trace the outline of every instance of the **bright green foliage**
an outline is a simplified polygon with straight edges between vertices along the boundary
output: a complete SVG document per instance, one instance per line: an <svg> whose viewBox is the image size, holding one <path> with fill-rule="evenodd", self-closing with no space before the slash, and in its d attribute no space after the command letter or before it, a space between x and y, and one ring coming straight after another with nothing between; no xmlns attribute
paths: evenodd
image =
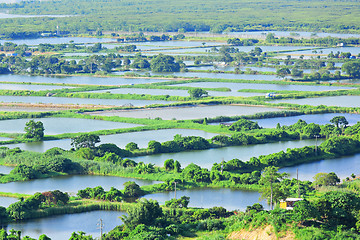
<svg viewBox="0 0 360 240"><path fill-rule="evenodd" d="M79 231L81 232L73 232L69 240L94 240L94 238L93 237L89 235L84 235L87 233L83 232Z"/></svg>
<svg viewBox="0 0 360 240"><path fill-rule="evenodd" d="M190 181L199 182L210 182L210 173L206 168L202 168L199 166L193 163L191 163L183 169L182 174L186 180Z"/></svg>
<svg viewBox="0 0 360 240"><path fill-rule="evenodd" d="M154 72L179 72L180 70L180 64L175 62L175 58L171 56L160 54L158 56L154 57L151 61L151 70Z"/></svg>
<svg viewBox="0 0 360 240"><path fill-rule="evenodd" d="M352 77L356 78L360 77L360 62L358 61L349 61L344 63L341 68L342 71L345 72Z"/></svg>
<svg viewBox="0 0 360 240"><path fill-rule="evenodd" d="M138 225L140 224L151 225L155 225L156 221L157 218L162 216L163 214L161 207L160 207L158 202L154 200L141 199L135 207L131 208L128 209L128 216L123 216L122 218L124 222L124 223L128 228L133 229Z"/></svg>
<svg viewBox="0 0 360 240"><path fill-rule="evenodd" d="M179 199L176 199L174 198L170 200L166 201L165 200L165 205L166 207L175 208L187 208L188 205L190 201L190 197L183 196Z"/></svg>
<svg viewBox="0 0 360 240"><path fill-rule="evenodd" d="M188 90L188 92L191 98L200 98L204 96L207 96L208 94L209 93L205 90L201 88L192 88Z"/></svg>
<svg viewBox="0 0 360 240"><path fill-rule="evenodd" d="M82 134L76 137L71 139L71 146L75 148L75 149L86 148L95 148L95 144L100 142L100 137L97 135L93 134L89 134L85 133L87 134Z"/></svg>
<svg viewBox="0 0 360 240"><path fill-rule="evenodd" d="M12 170L11 170L10 174L17 175L24 179L32 179L36 178L36 176L40 173L32 167L26 165L20 164L17 166Z"/></svg>
<svg viewBox="0 0 360 240"><path fill-rule="evenodd" d="M34 120L30 120L30 121L26 123L25 132L24 138L33 138L37 140L41 140L43 138L44 134L44 130L45 130L42 122L40 121L35 122Z"/></svg>
<svg viewBox="0 0 360 240"><path fill-rule="evenodd" d="M346 128L349 123L348 122L344 116L335 116L337 117L333 117L330 121L332 123L338 128L342 128L342 129Z"/></svg>
<svg viewBox="0 0 360 240"><path fill-rule="evenodd" d="M350 137L341 136L337 137L334 137L327 140L320 145L321 148L326 152L338 155L348 155L357 151L357 149L360 145L359 141L352 138Z"/></svg>
<svg viewBox="0 0 360 240"><path fill-rule="evenodd" d="M164 167L167 171L172 170L174 170L174 160L172 159L167 159L164 163Z"/></svg>
<svg viewBox="0 0 360 240"><path fill-rule="evenodd" d="M132 142L128 143L125 147L125 149L128 151L133 151L139 149L138 145L136 143Z"/></svg>
<svg viewBox="0 0 360 240"><path fill-rule="evenodd" d="M161 152L161 143L158 142L154 140L150 141L149 140L148 147L148 151L152 152L153 153L157 153Z"/></svg>
<svg viewBox="0 0 360 240"><path fill-rule="evenodd" d="M306 125L303 130L303 134L307 135L311 137L313 137L315 135L319 135L321 131L321 129L319 125L314 123L309 123L311 124Z"/></svg>
<svg viewBox="0 0 360 240"><path fill-rule="evenodd" d="M338 183L340 183L340 180L337 175L333 172L329 173L318 173L314 176L314 180L313 184L318 187L321 186L334 186Z"/></svg>
<svg viewBox="0 0 360 240"><path fill-rule="evenodd" d="M229 128L229 130L234 131L245 131L257 129L261 129L257 122L255 122L245 119L241 119L231 125Z"/></svg>
<svg viewBox="0 0 360 240"><path fill-rule="evenodd" d="M126 197L130 197L130 198L134 197L138 197L143 195L143 191L141 190L140 186L135 183L136 182L129 181L124 183L125 188L124 191L124 196Z"/></svg>
<svg viewBox="0 0 360 240"><path fill-rule="evenodd" d="M116 202L121 202L123 198L122 199L123 195L122 192L117 189L113 187L108 191L104 191L104 189L100 186L93 188L88 188L81 190L78 191L77 195L82 198L91 199L98 199Z"/></svg>
<svg viewBox="0 0 360 240"><path fill-rule="evenodd" d="M261 190L261 198L263 199L267 199L271 206L272 208L273 203L277 203L280 200L284 199L289 195L288 190L281 182L283 179L287 177L286 173L281 174L278 172L278 168L273 166L270 166L265 168L261 176L259 183L263 185L263 186Z"/></svg>

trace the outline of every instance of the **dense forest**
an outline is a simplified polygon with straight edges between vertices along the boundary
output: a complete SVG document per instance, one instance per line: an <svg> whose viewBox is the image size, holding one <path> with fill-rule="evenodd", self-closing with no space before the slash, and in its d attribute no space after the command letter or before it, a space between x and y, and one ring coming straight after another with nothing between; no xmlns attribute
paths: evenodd
<svg viewBox="0 0 360 240"><path fill-rule="evenodd" d="M215 0L207 1L203 0L193 1L166 1L162 0L154 1L124 1L110 0L104 1L100 0L88 1L84 0L76 1L65 0L59 1L23 2L19 4L0 5L4 9L10 9L11 13L36 15L40 14L67 15L67 17L1 19L2 33L15 32L56 31L58 25L61 31L75 33L87 33L99 30L114 31L177 31L181 32L196 31L209 31L213 32L259 30L291 30L314 31L359 32L359 7L356 1L347 0L322 2L318 0L312 1L279 0L270 2L265 0L253 1L230 1L222 2Z"/></svg>

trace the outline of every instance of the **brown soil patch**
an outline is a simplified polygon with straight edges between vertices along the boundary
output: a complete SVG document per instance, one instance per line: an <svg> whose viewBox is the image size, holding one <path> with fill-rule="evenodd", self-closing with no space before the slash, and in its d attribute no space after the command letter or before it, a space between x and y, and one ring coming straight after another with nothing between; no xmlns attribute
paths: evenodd
<svg viewBox="0 0 360 240"><path fill-rule="evenodd" d="M285 233L279 233L278 235L279 237L276 236L271 225L268 226L262 229L257 229L249 231L250 230L244 230L233 232L226 238L234 240L236 239L247 240L278 240L276 239L285 240L291 240L295 239L295 234L289 231Z"/></svg>

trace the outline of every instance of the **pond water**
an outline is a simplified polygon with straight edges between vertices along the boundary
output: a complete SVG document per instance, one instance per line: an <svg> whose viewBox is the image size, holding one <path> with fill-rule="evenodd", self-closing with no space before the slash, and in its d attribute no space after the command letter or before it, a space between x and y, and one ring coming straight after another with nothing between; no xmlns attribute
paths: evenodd
<svg viewBox="0 0 360 240"><path fill-rule="evenodd" d="M108 99L86 98L77 98L55 97L49 97L27 96L0 96L0 102L16 102L36 104L36 103L51 104L62 104L85 105L96 105L111 106L115 106L119 107L130 104L134 106L143 106L155 104L169 104L174 102L169 101L155 100L147 100L125 99Z"/></svg>
<svg viewBox="0 0 360 240"><path fill-rule="evenodd" d="M0 137L0 141L5 141L12 140L12 138L2 137Z"/></svg>
<svg viewBox="0 0 360 240"><path fill-rule="evenodd" d="M11 106L0 106L0 112L14 112L12 111L21 112L44 112L57 111L64 110L64 108L60 108L42 107L29 107ZM68 110L67 108L66 110Z"/></svg>
<svg viewBox="0 0 360 240"><path fill-rule="evenodd" d="M39 83L72 84L97 85L125 85L142 84L159 82L166 81L161 79L133 78L111 77L104 77L78 76L58 77L40 76L18 75L0 75L0 82L25 82Z"/></svg>
<svg viewBox="0 0 360 240"><path fill-rule="evenodd" d="M259 203L263 205L265 209L269 209L269 206L266 202L266 200L259 200L260 196L260 193L253 191L240 190L224 189L217 189L206 188L202 189L198 189L176 190L176 197L180 198L184 196L190 197L189 207L194 207L209 208L217 206L221 206L225 208L229 211L234 210L238 210L245 211L247 206L251 206L255 203ZM174 190L169 192L157 193L146 195L145 194L144 198L157 200L161 204L165 204L165 202L175 197Z"/></svg>
<svg viewBox="0 0 360 240"><path fill-rule="evenodd" d="M9 174L12 169L14 169L14 167L12 167L0 165L0 174Z"/></svg>
<svg viewBox="0 0 360 240"><path fill-rule="evenodd" d="M311 47L291 46L236 46L235 48L239 49L240 53L241 51L246 52L250 52L250 51L255 49L255 47L259 47L261 48L263 52L268 52L285 51L293 51L305 49L313 48L315 47Z"/></svg>
<svg viewBox="0 0 360 240"><path fill-rule="evenodd" d="M110 135L104 135L100 136L101 144L106 143L111 143L115 144L123 149L129 142L134 142L138 144L139 148L146 148L148 145L148 141L155 140L159 142L163 142L173 140L173 138L176 134L180 134L183 136L200 136L207 139L211 138L217 134L205 132L200 130L184 129L164 129L162 130L157 130L125 133ZM55 147L59 147L68 151L71 147L71 139L62 139L60 140L48 141L34 142L14 144L2 145L11 148L19 147L20 149L25 150L40 152L44 152L49 149Z"/></svg>
<svg viewBox="0 0 360 240"><path fill-rule="evenodd" d="M313 98L295 99L277 100L270 102L273 103L289 103L303 105L311 105L315 106L324 105L330 106L349 107L360 107L360 96L334 96L330 97L323 97Z"/></svg>
<svg viewBox="0 0 360 240"><path fill-rule="evenodd" d="M327 173L331 172L335 172L339 178L344 179L354 173L355 175L359 176L360 172L357 166L359 166L360 162L360 154L355 154L357 155L341 157L341 158L323 160L310 163L301 164L296 166L283 168L279 172L285 172L289 173L291 177L296 178L296 168L299 172L299 179L303 180L307 180L314 181L313 177L318 173L323 172Z"/></svg>
<svg viewBox="0 0 360 240"><path fill-rule="evenodd" d="M178 96L189 97L189 94L187 90L179 90L157 89L151 89L131 88L121 88L117 89L112 89L106 90L92 91L90 92L99 93L104 93L109 92L113 94L142 94L157 95L161 95ZM212 91L208 91L209 96L238 96L247 97L258 96L265 95L261 93L239 92L232 92L234 91L228 92Z"/></svg>
<svg viewBox="0 0 360 240"><path fill-rule="evenodd" d="M211 70L230 71L235 71L235 68L237 67L228 66L222 67L224 66L199 66L197 67L188 67L189 70ZM276 72L277 70L276 68L268 67L257 67L243 66L238 68L242 71L246 71L247 69L251 69L252 71L265 72ZM299 69L305 73L310 73L318 71L315 69ZM333 73L337 70L327 70L331 73Z"/></svg>
<svg viewBox="0 0 360 240"><path fill-rule="evenodd" d="M335 53L339 51L340 52L349 52L353 55L358 55L360 52L360 47L335 47L331 48L325 48L317 50L307 50L299 52L294 52L292 53L310 54L326 54L326 55L332 52L335 54ZM292 54L290 53L289 53L290 55ZM315 51L317 52L314 52Z"/></svg>
<svg viewBox="0 0 360 240"><path fill-rule="evenodd" d="M70 17L70 15L24 15L12 14L4 13L0 13L0 19L13 18L26 18L43 17L52 17L50 18L59 17ZM2 2L1 0L0 3Z"/></svg>
<svg viewBox="0 0 360 240"><path fill-rule="evenodd" d="M142 126L138 124L126 123L106 121L100 120L91 119L71 118L38 118L32 120L37 121L41 121L44 126L46 135L52 135L66 133L70 133L85 132L101 130L106 129L131 128L131 127ZM15 133L21 133L25 132L24 128L27 122L32 119L15 119L13 120L0 120L0 132Z"/></svg>
<svg viewBox="0 0 360 240"><path fill-rule="evenodd" d="M116 41L116 39L106 38L100 38L80 37L43 37L45 38L26 39L6 40L0 40L0 43L3 44L6 42L12 42L18 45L26 44L27 45L51 44L61 44L73 42L74 43L90 43L107 42Z"/></svg>
<svg viewBox="0 0 360 240"><path fill-rule="evenodd" d="M114 116L126 117L141 118L149 118L153 119L159 117L165 120L177 119L178 120L192 119L209 118L220 116L230 116L251 115L257 113L266 112L281 111L282 109L275 108L259 107L255 107L232 105L216 105L212 106L201 106L161 108L140 110L121 110L105 111L89 113L91 115Z"/></svg>
<svg viewBox="0 0 360 240"><path fill-rule="evenodd" d="M75 87L61 86L42 85L36 85L18 84L0 84L0 89L3 90L25 90L36 91L51 90L60 89L73 88Z"/></svg>
<svg viewBox="0 0 360 240"><path fill-rule="evenodd" d="M20 200L18 198L8 197L4 197L0 196L0 206L7 208L7 207L13 203L17 202L18 201Z"/></svg>
<svg viewBox="0 0 360 240"><path fill-rule="evenodd" d="M33 194L37 192L43 192L47 191L58 190L69 193L73 195L77 194L78 190L84 189L88 187L93 188L97 186L102 186L107 192L112 186L120 190L124 188L123 184L128 181L132 181L136 182L139 186L150 185L160 182L156 181L138 179L109 176L87 175L71 175L69 176L62 176L50 178L43 179L39 179L31 180L23 182L11 182L3 184L0 184L0 189L4 192L8 192L28 194Z"/></svg>
<svg viewBox="0 0 360 240"><path fill-rule="evenodd" d="M217 42L197 41L159 41L157 42L149 42L133 43L137 46L144 46L163 47L193 47L208 46L223 45L226 44L221 42Z"/></svg>
<svg viewBox="0 0 360 240"><path fill-rule="evenodd" d="M256 121L261 126L265 128L275 128L278 122L281 126L286 125L291 125L295 123L300 119L304 120L308 123L325 124L331 124L330 121L333 117L338 116L344 116L347 120L349 123L349 125L353 125L360 121L360 115L356 114L342 113L329 113L325 114L316 114L302 115L296 116L282 117L263 119L252 119L252 121Z"/></svg>
<svg viewBox="0 0 360 240"><path fill-rule="evenodd" d="M309 140L288 141L284 141L272 143L251 145L241 146L235 146L219 148L215 148L206 150L200 150L185 152L172 153L168 153L144 156L137 157L131 158L137 162L152 163L158 166L163 166L164 161L168 159L172 159L180 161L182 167L188 166L191 162L203 167L210 169L214 163L219 163L223 160L228 161L232 159L237 158L243 161L248 161L252 157L257 157L261 155L266 155L277 152L282 151L286 151L287 148L299 148L311 145L315 145L315 139L307 139ZM323 141L318 138L318 145Z"/></svg>
<svg viewBox="0 0 360 240"><path fill-rule="evenodd" d="M347 38L354 37L359 38L360 36L359 34L352 34L332 33L325 33L319 32L313 33L313 32L285 31L255 31L251 32L226 32L222 33L225 35L240 36L245 36L243 35L250 36L264 36L265 39L266 34L271 33L272 33L277 37L290 37L295 34L299 37L328 37L328 36L332 37Z"/></svg>
<svg viewBox="0 0 360 240"><path fill-rule="evenodd" d="M108 232L117 226L123 224L119 216L126 215L126 212L108 211L93 211L90 212L60 215L37 219L33 219L21 222L16 222L10 223L5 227L8 231L12 229L20 230L23 236L29 236L37 239L40 235L45 234L53 240L59 240L70 239L72 232L84 231L87 235L91 235L94 237L100 237L100 232L98 224L101 218L103 220L104 228L104 232Z"/></svg>
<svg viewBox="0 0 360 240"><path fill-rule="evenodd" d="M235 92L242 89L257 89L261 90L282 91L324 91L344 89L355 89L348 87L343 87L324 85L296 85L274 84L268 84L246 83L238 83L218 82L191 82L193 83L176 84L170 86L183 86L192 87L205 88L203 87L212 88L216 88L225 87L230 89Z"/></svg>
<svg viewBox="0 0 360 240"><path fill-rule="evenodd" d="M172 74L172 75L180 77L187 77L208 78L229 79L233 79L254 80L269 80L267 81L281 80L275 75L260 75L240 74L222 73L218 73L198 72L177 72ZM170 73L166 74L164 75L169 75Z"/></svg>

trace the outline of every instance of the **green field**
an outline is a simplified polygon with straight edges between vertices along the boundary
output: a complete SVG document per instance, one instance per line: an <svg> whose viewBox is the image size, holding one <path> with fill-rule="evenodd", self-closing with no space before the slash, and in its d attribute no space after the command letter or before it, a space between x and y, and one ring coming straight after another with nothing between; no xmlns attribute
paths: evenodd
<svg viewBox="0 0 360 240"><path fill-rule="evenodd" d="M51 14L74 15L66 18L40 18L0 19L1 32L42 31L56 31L56 26L59 26L61 31L69 31L73 33L86 33L99 30L114 31L176 31L211 31L216 32L238 30L289 30L347 32L360 32L360 5L358 1L350 0L333 0L329 1L313 0L278 0L274 1L264 0L251 1L247 0L231 0L227 1L209 0L185 0L181 1L169 0L147 0L143 1L135 0L94 0L90 1L84 0L74 1L64 0L57 1L29 2L15 5L0 5L5 8L10 8L10 13L25 14Z"/></svg>

